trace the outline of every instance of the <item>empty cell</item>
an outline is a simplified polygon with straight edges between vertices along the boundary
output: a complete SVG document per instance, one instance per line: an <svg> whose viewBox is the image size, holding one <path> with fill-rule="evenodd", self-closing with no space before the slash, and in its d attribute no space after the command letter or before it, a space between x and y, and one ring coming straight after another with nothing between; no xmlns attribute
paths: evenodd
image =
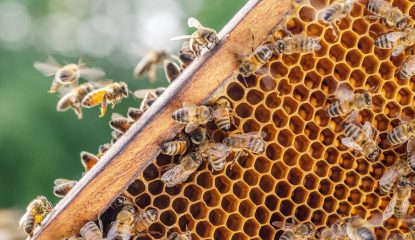
<svg viewBox="0 0 415 240"><path fill-rule="evenodd" d="M275 125L277 128L281 128L283 127L287 124L288 120L288 116L281 110L278 110L273 113L273 115L272 120Z"/></svg>
<svg viewBox="0 0 415 240"><path fill-rule="evenodd" d="M221 227L214 230L213 238L216 239L222 239L226 240L230 239L230 238L232 234L228 229L224 227Z"/></svg>
<svg viewBox="0 0 415 240"><path fill-rule="evenodd" d="M314 225L319 226L317 225L321 225L325 222L326 218L326 213L325 213L321 210L315 210L317 211L313 211L311 217L311 221Z"/></svg>
<svg viewBox="0 0 415 240"><path fill-rule="evenodd" d="M375 47L374 49L374 53L376 57L380 60L386 60L390 57L391 53L391 50L387 49L382 49Z"/></svg>
<svg viewBox="0 0 415 240"><path fill-rule="evenodd" d="M320 1L322 0L310 0L310 3L313 8L317 9L321 9L327 7L329 5L330 1L326 0Z"/></svg>
<svg viewBox="0 0 415 240"><path fill-rule="evenodd" d="M394 70L394 66L389 62L382 62L379 69L379 72L381 76L384 80L391 79L393 78L395 72Z"/></svg>
<svg viewBox="0 0 415 240"><path fill-rule="evenodd" d="M197 180L197 184L202 187L207 189L212 187L213 183L213 181L212 176L210 172L204 172L199 174L198 173Z"/></svg>
<svg viewBox="0 0 415 240"><path fill-rule="evenodd" d="M245 183L241 181L239 181L234 184L233 185L233 193L240 199L246 198L248 194L249 190L249 186Z"/></svg>
<svg viewBox="0 0 415 240"><path fill-rule="evenodd" d="M324 148L325 148L322 144L318 142L315 142L311 144L310 150L311 156L317 159L321 158L323 156Z"/></svg>
<svg viewBox="0 0 415 240"><path fill-rule="evenodd" d="M255 159L248 156L246 157L244 157L240 158L238 162L241 167L246 168L251 168L251 167L253 164L255 160Z"/></svg>
<svg viewBox="0 0 415 240"><path fill-rule="evenodd" d="M307 197L307 190L300 186L300 187L295 188L292 193L291 198L292 199L294 203L299 204L303 203Z"/></svg>
<svg viewBox="0 0 415 240"><path fill-rule="evenodd" d="M257 107L255 111L255 119L262 123L266 123L267 122L270 120L270 113L268 109L263 105L262 104L258 106Z"/></svg>
<svg viewBox="0 0 415 240"><path fill-rule="evenodd" d="M244 173L243 178L246 183L251 186L255 186L258 182L259 178L258 180L258 175L255 171L251 170L249 170ZM229 182L229 186L230 188L230 184Z"/></svg>
<svg viewBox="0 0 415 240"><path fill-rule="evenodd" d="M149 206L151 202L151 198L150 197L147 193L144 193L140 195L135 199L135 204L139 207L143 209Z"/></svg>
<svg viewBox="0 0 415 240"><path fill-rule="evenodd" d="M361 35L365 34L368 30L368 25L365 20L361 18L362 19L357 19L353 21L352 28L353 31Z"/></svg>
<svg viewBox="0 0 415 240"><path fill-rule="evenodd" d="M322 77L317 73L314 71L312 71L307 73L304 79L304 85L310 89L314 89L320 85Z"/></svg>
<svg viewBox="0 0 415 240"><path fill-rule="evenodd" d="M196 201L200 199L201 197L201 191L200 187L197 186L192 184L187 186L184 191L184 195L191 201Z"/></svg>
<svg viewBox="0 0 415 240"><path fill-rule="evenodd" d="M283 62L286 66L290 66L294 65L298 62L299 56L299 54L290 54L288 55L282 55L282 57L281 57Z"/></svg>
<svg viewBox="0 0 415 240"><path fill-rule="evenodd" d="M335 43L336 41L337 43L338 38L337 34L331 29L329 28L325 28L325 31L323 36L325 41L326 42L330 45Z"/></svg>
<svg viewBox="0 0 415 240"><path fill-rule="evenodd" d="M292 68L289 73L288 77L289 81L291 84L295 84L299 82L303 79L303 74L304 74L302 70L299 66L295 66L297 67Z"/></svg>
<svg viewBox="0 0 415 240"><path fill-rule="evenodd" d="M230 168L230 167L226 169L226 175L232 180L240 179L242 174L243 170L239 165L240 164L236 164L231 167L233 168Z"/></svg>
<svg viewBox="0 0 415 240"><path fill-rule="evenodd" d="M298 105L297 101L296 101L290 97L285 97L282 105L284 110L288 115L292 114L296 112L298 108Z"/></svg>
<svg viewBox="0 0 415 240"><path fill-rule="evenodd" d="M189 205L189 201L185 198L181 197L174 199L172 203L173 210L178 214L184 213L187 209ZM210 202L211 202L211 200L207 201L206 200L204 195L204 199L205 203ZM217 198L217 202L220 196L213 196ZM209 205L208 203L208 206L212 206L214 205ZM207 192L206 192L205 195L209 193ZM208 196L211 198L212 198L212 196Z"/></svg>
<svg viewBox="0 0 415 240"><path fill-rule="evenodd" d="M228 85L227 90L227 94L232 100L237 101L241 100L244 96L244 89L240 84L235 82L232 82Z"/></svg>
<svg viewBox="0 0 415 240"><path fill-rule="evenodd" d="M346 198L348 193L348 189L347 186L346 186L342 184L338 184L340 185L336 185L334 191L334 197L338 199L339 200L347 199Z"/></svg>
<svg viewBox="0 0 415 240"><path fill-rule="evenodd" d="M274 125L275 124L269 124L265 126L264 126L261 131L267 135L263 138L263 139L268 142L274 141L276 137L276 134L278 131Z"/></svg>
<svg viewBox="0 0 415 240"><path fill-rule="evenodd" d="M178 221L178 226L181 232L182 231L186 231L186 229L192 230L193 229L194 229L196 223L195 221L190 214L187 213L187 214L181 216Z"/></svg>
<svg viewBox="0 0 415 240"><path fill-rule="evenodd" d="M334 74L335 78L341 80L345 80L349 78L350 71L350 67L344 63L338 63L337 65L336 63L334 70Z"/></svg>
<svg viewBox="0 0 415 240"><path fill-rule="evenodd" d="M303 6L299 11L299 15L300 19L304 22L309 22L313 21L316 17L316 12L314 8L306 6Z"/></svg>
<svg viewBox="0 0 415 240"><path fill-rule="evenodd" d="M159 209L164 209L168 207L169 207L170 203L170 197L167 195L161 195L155 198L153 203L155 207L157 207Z"/></svg>
<svg viewBox="0 0 415 240"><path fill-rule="evenodd" d="M303 71L307 71L313 69L315 65L315 59L313 54L306 54L304 55L303 55L300 61L300 65L302 66Z"/></svg>
<svg viewBox="0 0 415 240"><path fill-rule="evenodd" d="M317 192L311 192L308 196L307 201L307 205L312 208L319 208L322 204L323 197Z"/></svg>
<svg viewBox="0 0 415 240"><path fill-rule="evenodd" d="M310 123L306 124L304 132L309 139L312 140L316 140L319 135L319 127L313 122L308 122Z"/></svg>
<svg viewBox="0 0 415 240"><path fill-rule="evenodd" d="M360 203L362 199L362 194L359 190L355 189L351 190L348 197L348 201L353 205L357 205L360 204Z"/></svg>
<svg viewBox="0 0 415 240"><path fill-rule="evenodd" d="M331 164L335 164L339 161L338 156L339 158L339 153L337 149L333 147L328 147L330 148L327 148L324 154L324 158L327 162L327 163Z"/></svg>
<svg viewBox="0 0 415 240"><path fill-rule="evenodd" d="M150 182L148 185L148 189L150 193L154 196L160 194L163 190L164 184L159 180L155 180L157 181Z"/></svg>
<svg viewBox="0 0 415 240"><path fill-rule="evenodd" d="M264 193L261 189L257 188L252 188L249 194L249 196L251 200L254 204L261 205L263 202L265 193L264 195Z"/></svg>
<svg viewBox="0 0 415 240"><path fill-rule="evenodd" d="M337 200L332 197L327 197L324 199L323 208L327 213L330 213L336 210L337 206Z"/></svg>
<svg viewBox="0 0 415 240"><path fill-rule="evenodd" d="M315 166L314 168L314 172L320 177L325 177L327 174L329 167L329 165L324 161L318 161Z"/></svg>
<svg viewBox="0 0 415 240"><path fill-rule="evenodd" d="M342 201L344 202L340 202L337 209L337 213L340 215L341 215L345 216L350 214L351 208L350 204L346 201Z"/></svg>
<svg viewBox="0 0 415 240"><path fill-rule="evenodd" d="M238 199L236 198L232 195L225 195L227 196L223 197L221 203L222 209L229 213L235 212L236 209L238 204Z"/></svg>
<svg viewBox="0 0 415 240"><path fill-rule="evenodd" d="M268 108L273 109L279 106L281 103L282 102L281 97L279 97L277 93L273 92L272 92L268 94L265 100L265 104Z"/></svg>
<svg viewBox="0 0 415 240"><path fill-rule="evenodd" d="M148 231L151 235L153 238L157 238L165 234L166 230L164 226L162 224L155 222L157 223L153 223L149 228Z"/></svg>
<svg viewBox="0 0 415 240"><path fill-rule="evenodd" d="M209 222L215 226L219 226L224 224L226 219L226 213L221 209L214 209L210 211L209 212Z"/></svg>
<svg viewBox="0 0 415 240"><path fill-rule="evenodd" d="M329 55L332 60L336 62L339 62L343 60L345 55L345 51L347 51L341 45L337 44L331 47L329 51Z"/></svg>
<svg viewBox="0 0 415 240"><path fill-rule="evenodd" d="M347 172L346 175L344 183L348 186L351 187L353 187L357 185L359 181L359 176L354 172Z"/></svg>
<svg viewBox="0 0 415 240"><path fill-rule="evenodd" d="M254 213L256 207L254 205L250 200L244 200L240 203L239 208L239 212L242 216L246 218L251 217Z"/></svg>
<svg viewBox="0 0 415 240"><path fill-rule="evenodd" d="M356 170L360 175L364 175L368 172L369 166L368 162L364 159L360 158L356 160L357 164L357 166Z"/></svg>
<svg viewBox="0 0 415 240"><path fill-rule="evenodd" d="M353 87L356 88L362 87L364 84L366 77L365 75L361 70L357 69L352 72L350 76L350 82Z"/></svg>
<svg viewBox="0 0 415 240"><path fill-rule="evenodd" d="M363 207L364 206L368 209L374 209L378 207L379 199L379 198L376 194L372 193L371 193L367 195L363 203Z"/></svg>
<svg viewBox="0 0 415 240"><path fill-rule="evenodd" d="M237 115L242 118L246 118L250 116L252 114L253 110L253 108L249 105L245 103L239 103L235 110Z"/></svg>
<svg viewBox="0 0 415 240"><path fill-rule="evenodd" d="M291 186L286 182L280 182L276 185L275 192L279 198L285 198L289 196L291 190Z"/></svg>
<svg viewBox="0 0 415 240"><path fill-rule="evenodd" d="M316 91L312 93L310 97L310 102L313 106L317 108L323 106L325 102L326 98L325 94L323 92L319 91ZM324 113L324 110L323 111Z"/></svg>
<svg viewBox="0 0 415 240"><path fill-rule="evenodd" d="M180 194L183 186L180 184L179 184L173 187L166 187L164 191L171 196L175 196L179 194L179 192Z"/></svg>
<svg viewBox="0 0 415 240"><path fill-rule="evenodd" d="M129 186L127 190L131 195L136 196L144 192L145 190L145 186L143 182L141 180L137 179Z"/></svg>
<svg viewBox="0 0 415 240"><path fill-rule="evenodd" d="M276 80L269 76L265 76L261 78L259 82L260 89L266 92L274 90L276 87Z"/></svg>
<svg viewBox="0 0 415 240"><path fill-rule="evenodd" d="M407 106L409 107L404 107L402 110L402 116L409 116L413 118L414 115L415 117L415 110L411 107L413 106Z"/></svg>
<svg viewBox="0 0 415 240"><path fill-rule="evenodd" d="M388 151L384 151L383 154L384 158L382 162L385 166L389 167L393 165L399 158L396 153L392 150L386 150Z"/></svg>
<svg viewBox="0 0 415 240"><path fill-rule="evenodd" d="M256 121L252 119L249 119L245 122L244 123L242 127L244 133L245 131L246 133L251 132L255 132L260 130L260 124L256 122Z"/></svg>
<svg viewBox="0 0 415 240"><path fill-rule="evenodd" d="M298 101L306 101L308 99L309 95L309 91L305 86L301 85L297 85L294 89L293 94L294 98Z"/></svg>
<svg viewBox="0 0 415 240"><path fill-rule="evenodd" d="M322 80L321 88L325 94L332 94L336 92L337 88L337 83L338 81L331 76L327 76L329 77L325 77L323 81Z"/></svg>
<svg viewBox="0 0 415 240"><path fill-rule="evenodd" d="M258 234L259 227L260 227L258 223L253 219L248 219L250 220L245 221L243 228L244 232L245 233L249 236L252 237Z"/></svg>
<svg viewBox="0 0 415 240"><path fill-rule="evenodd" d="M374 120L373 127L377 129L379 131L386 131L388 128L389 123L389 119L384 115L382 114L378 114L375 118Z"/></svg>
<svg viewBox="0 0 415 240"><path fill-rule="evenodd" d="M229 179L225 176L217 176L219 177L215 178L215 186L218 191L223 194L229 192L232 185Z"/></svg>
<svg viewBox="0 0 415 240"><path fill-rule="evenodd" d="M383 95L374 95L372 98L372 102L373 106L377 106L375 107L379 109L382 111L385 105L385 100L383 96L385 96L382 94L387 92L386 91L381 94ZM376 111L375 109L374 111Z"/></svg>
<svg viewBox="0 0 415 240"><path fill-rule="evenodd" d="M282 151L281 147L274 143L272 143L268 145L266 149L266 156L271 160L275 160L280 159L282 152Z"/></svg>
<svg viewBox="0 0 415 240"><path fill-rule="evenodd" d="M288 168L283 163L279 162L275 162L272 166L271 171L272 176L276 179L281 179L285 177L287 173Z"/></svg>
<svg viewBox="0 0 415 240"><path fill-rule="evenodd" d="M390 218L386 220L385 220L383 224L385 228L390 230L396 228L398 226L399 222L400 221L396 218Z"/></svg>
<svg viewBox="0 0 415 240"><path fill-rule="evenodd" d="M297 168L291 168L288 174L287 179L292 185L298 185L302 180L303 174L301 170Z"/></svg>
<svg viewBox="0 0 415 240"><path fill-rule="evenodd" d="M265 199L265 205L270 211L274 211L278 207L279 199L276 197L272 195L268 195Z"/></svg>
<svg viewBox="0 0 415 240"><path fill-rule="evenodd" d="M350 50L346 55L346 61L349 66L354 68L360 66L360 65L362 61L362 54L357 50Z"/></svg>
<svg viewBox="0 0 415 240"><path fill-rule="evenodd" d="M164 212L160 214L160 220L164 225L171 226L176 223L176 214L172 211L164 211Z"/></svg>
<svg viewBox="0 0 415 240"><path fill-rule="evenodd" d="M377 60L374 56L370 56L370 55L365 57L362 63L362 69L368 74L372 74L378 71L379 67L379 65Z"/></svg>
<svg viewBox="0 0 415 240"><path fill-rule="evenodd" d="M196 232L200 237L205 238L211 236L213 228L213 227L209 222L205 221L201 221L196 224Z"/></svg>
<svg viewBox="0 0 415 240"><path fill-rule="evenodd" d="M240 83L244 86L250 88L255 86L256 84L256 79L255 75L252 75L247 77L243 77L240 75L238 75L237 79L239 82Z"/></svg>
<svg viewBox="0 0 415 240"><path fill-rule="evenodd" d="M208 213L208 210L205 204L201 202L197 202L197 203L191 205L190 208L190 213L191 213L193 218L198 219L205 219Z"/></svg>
<svg viewBox="0 0 415 240"><path fill-rule="evenodd" d="M208 191L203 194L203 200L206 204L207 206L211 207L216 206L218 205L221 198L220 194L219 193L216 189L213 189ZM174 204L173 202L173 206L174 208Z"/></svg>
<svg viewBox="0 0 415 240"><path fill-rule="evenodd" d="M241 232L236 232L238 233L234 233L231 239L232 240L249 240L250 238L243 233Z"/></svg>
<svg viewBox="0 0 415 240"><path fill-rule="evenodd" d="M318 191L323 195L327 195L330 194L333 190L333 185L330 180L326 179L322 179L324 180L321 180Z"/></svg>
<svg viewBox="0 0 415 240"><path fill-rule="evenodd" d="M303 182L304 187L309 190L317 189L316 188L319 182L319 178L315 175L312 173L308 173L310 174L305 175Z"/></svg>
<svg viewBox="0 0 415 240"><path fill-rule="evenodd" d="M275 231L271 226L267 225L264 225L260 227L259 234L260 239L273 239L274 233L275 235Z"/></svg>
<svg viewBox="0 0 415 240"><path fill-rule="evenodd" d="M280 62L273 62L270 66L270 73L273 78L276 79L286 76L288 72L288 70L284 64Z"/></svg>
<svg viewBox="0 0 415 240"><path fill-rule="evenodd" d="M151 181L155 179L159 178L159 171L155 165L154 164L150 164L143 172L143 176L146 181Z"/></svg>
<svg viewBox="0 0 415 240"><path fill-rule="evenodd" d="M370 38L366 36L362 36L359 40L358 45L357 45L360 50L365 54L367 54L371 52L373 47L373 42Z"/></svg>
<svg viewBox="0 0 415 240"><path fill-rule="evenodd" d="M274 189L275 182L273 178L271 176L267 175L263 175L260 180L259 184L260 188L265 192L269 192L273 190L271 189Z"/></svg>
<svg viewBox="0 0 415 240"><path fill-rule="evenodd" d="M295 34L298 34L304 31L303 26L303 24L300 19L296 18L297 17L293 17L289 19L288 18L287 25L287 29L291 32Z"/></svg>
<svg viewBox="0 0 415 240"><path fill-rule="evenodd" d="M368 192L373 190L374 186L374 180L370 177L365 177L361 179L361 184L360 182L359 188L363 191Z"/></svg>
<svg viewBox="0 0 415 240"><path fill-rule="evenodd" d="M355 33L354 33L350 31L345 31L347 32L343 32L341 36L341 43L344 47L348 49L352 48L356 46L356 42L358 38Z"/></svg>
<svg viewBox="0 0 415 240"><path fill-rule="evenodd" d="M314 114L314 108L308 103L302 103L304 104L300 105L298 112L299 116L305 121L307 121L311 120Z"/></svg>
<svg viewBox="0 0 415 240"><path fill-rule="evenodd" d="M294 136L293 135L289 130L285 129L284 129L279 132L277 139L280 144L285 147L288 147L292 145Z"/></svg>
<svg viewBox="0 0 415 240"><path fill-rule="evenodd" d="M283 214L285 216L291 216L293 214L294 204L289 200L283 200L280 204L280 210L281 214Z"/></svg>
<svg viewBox="0 0 415 240"><path fill-rule="evenodd" d="M332 214L328 216L326 222L326 226L330 226L336 223L337 223L341 222L342 219L336 214Z"/></svg>
<svg viewBox="0 0 415 240"><path fill-rule="evenodd" d="M300 221L306 221L309 217L311 213L310 209L306 206L305 205L301 205L297 207L295 213L295 217Z"/></svg>
<svg viewBox="0 0 415 240"><path fill-rule="evenodd" d="M288 166L292 166L296 165L298 161L299 155L296 151L290 148L289 148L284 152L283 157L283 159L284 163L288 165Z"/></svg>
<svg viewBox="0 0 415 240"><path fill-rule="evenodd" d="M290 130L295 134L299 134L299 133L303 132L304 126L304 124L300 117L294 116L290 118L289 125Z"/></svg>
<svg viewBox="0 0 415 240"><path fill-rule="evenodd" d="M331 168L330 167L329 178L334 182L338 182L342 181L344 176L344 171L340 168L341 167L335 166Z"/></svg>
<svg viewBox="0 0 415 240"><path fill-rule="evenodd" d="M328 74L332 72L333 68L333 62L330 60L326 58L322 58L317 62L316 69L319 74L323 75L323 76Z"/></svg>
<svg viewBox="0 0 415 240"><path fill-rule="evenodd" d="M313 23L309 24L308 23L306 31L306 35L311 36L321 36L321 35L323 31L323 27L320 25Z"/></svg>
<svg viewBox="0 0 415 240"><path fill-rule="evenodd" d="M303 135L298 135L300 136L296 136L294 142L294 146L297 151L301 153L302 152L306 152L308 150L310 143L310 142L307 138L307 137Z"/></svg>
<svg viewBox="0 0 415 240"><path fill-rule="evenodd" d="M273 163L266 158L262 157L258 157L255 161L254 166L255 170L260 173L264 173L268 172L271 168L272 164Z"/></svg>

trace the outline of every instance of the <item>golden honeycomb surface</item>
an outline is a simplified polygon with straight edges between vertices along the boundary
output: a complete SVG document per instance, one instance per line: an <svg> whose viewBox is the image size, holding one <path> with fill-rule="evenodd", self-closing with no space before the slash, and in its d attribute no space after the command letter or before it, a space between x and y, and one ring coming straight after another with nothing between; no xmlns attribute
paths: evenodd
<svg viewBox="0 0 415 240"><path fill-rule="evenodd" d="M139 210L154 208L159 211L159 220L150 227L150 233L141 234L135 239L152 239L165 238L172 232L191 231L193 239L247 240L252 239L277 239L284 231L270 223L291 218L297 223L308 222L313 224L317 232L345 218L356 215L366 218L382 213L392 196L380 193L378 181L382 175L405 151L405 146L392 147L386 143L386 134L400 123L399 116L403 115L414 116L414 80L400 80L394 75L406 56L390 57L390 51L374 48L373 41L379 34L396 30L377 21L363 18L368 14L365 1L356 3L349 17L338 22L339 35L335 37L331 29L315 20L318 11L330 3L326 0L312 0L299 5L287 19L287 28L294 34L303 32L311 36L321 36L321 48L318 52L275 56L265 66L265 70L245 79L230 81L225 87L227 97L231 100L236 126L228 133L217 130L213 124L208 125L213 141L221 141L231 132L265 131L266 151L261 155L249 155L240 159L233 167L228 166L220 172L211 172L209 164L205 163L184 183L168 189L160 180L163 167L178 161L180 157L158 156L139 178L132 183L127 191ZM361 110L357 119L361 122L370 121L376 130L381 153L378 161L372 162L341 144L343 118L329 118L324 111L335 99L331 98L342 84L359 91L372 89L375 108ZM403 221L393 217L374 229L377 239L385 239L392 234L408 232L408 225ZM413 18L415 14L414 1L396 0L391 3ZM415 199L412 195L409 216L414 214L413 204ZM229 156L228 162L234 160Z"/></svg>

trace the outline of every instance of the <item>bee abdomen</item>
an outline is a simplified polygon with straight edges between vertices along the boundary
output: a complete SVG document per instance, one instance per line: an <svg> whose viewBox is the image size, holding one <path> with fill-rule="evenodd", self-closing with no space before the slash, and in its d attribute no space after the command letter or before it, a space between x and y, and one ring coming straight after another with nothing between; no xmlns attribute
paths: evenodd
<svg viewBox="0 0 415 240"><path fill-rule="evenodd" d="M375 39L377 40L374 41L374 45L379 48L385 49L389 49L393 48L393 42L392 42L387 39L387 35L385 34Z"/></svg>
<svg viewBox="0 0 415 240"><path fill-rule="evenodd" d="M30 236L32 236L33 231L35 226L35 220L33 214L28 214L28 216L27 216L25 221L24 228L25 232Z"/></svg>
<svg viewBox="0 0 415 240"><path fill-rule="evenodd" d="M289 240L296 239L296 237L291 231L288 231L284 232L280 238L280 240Z"/></svg>
<svg viewBox="0 0 415 240"><path fill-rule="evenodd" d="M264 142L261 140L258 139L254 140L253 146L251 150L253 152L251 153L258 154L262 154L264 152L265 146Z"/></svg>
<svg viewBox="0 0 415 240"><path fill-rule="evenodd" d="M387 139L388 141L391 145L395 145L400 144L408 140L408 138L407 134L406 134L403 126L399 126L394 129L387 135Z"/></svg>
<svg viewBox="0 0 415 240"><path fill-rule="evenodd" d="M357 231L358 237L359 235L362 240L375 240L373 233L367 228L359 228Z"/></svg>
<svg viewBox="0 0 415 240"><path fill-rule="evenodd" d="M172 114L173 121L174 119L177 122L184 123L188 123L189 115L187 110L182 108L181 108L177 110Z"/></svg>
<svg viewBox="0 0 415 240"><path fill-rule="evenodd" d="M384 193L389 193L391 191L393 184L393 182L391 182L389 183L384 185L380 185L380 190Z"/></svg>
<svg viewBox="0 0 415 240"><path fill-rule="evenodd" d="M356 126L352 124L346 124L345 127L345 131L344 131L346 136L352 138L353 140L357 140L359 138L360 134L360 129Z"/></svg>
<svg viewBox="0 0 415 240"><path fill-rule="evenodd" d="M217 127L221 130L226 131L230 129L231 123L230 119L229 117L225 117L227 118L217 119L216 118L215 123Z"/></svg>
<svg viewBox="0 0 415 240"><path fill-rule="evenodd" d="M343 110L339 101L336 102L330 105L328 109L327 108L327 113L330 117L334 117L344 115L345 113L345 111Z"/></svg>
<svg viewBox="0 0 415 240"><path fill-rule="evenodd" d="M187 147L187 143L188 142L179 140L180 141L173 141L162 144L161 149L162 153L168 155L175 155L182 154L186 151Z"/></svg>
<svg viewBox="0 0 415 240"><path fill-rule="evenodd" d="M219 171L223 169L225 165L226 159L226 157L223 157L219 158L211 158L210 161L209 161L213 171Z"/></svg>

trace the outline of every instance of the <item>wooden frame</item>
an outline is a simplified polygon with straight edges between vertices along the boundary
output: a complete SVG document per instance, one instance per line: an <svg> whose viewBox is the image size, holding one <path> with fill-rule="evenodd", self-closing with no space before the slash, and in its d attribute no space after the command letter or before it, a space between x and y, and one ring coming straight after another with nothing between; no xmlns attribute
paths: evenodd
<svg viewBox="0 0 415 240"><path fill-rule="evenodd" d="M83 177L72 191L56 206L55 211L47 220L41 229L35 233L33 239L44 240L61 239L72 235L78 232L85 222L96 219L110 204L118 196L136 179L158 154L160 144L172 138L182 129L183 125L174 122L171 118L172 113L181 106L182 102L202 103L231 76L233 76L238 66L235 54L235 44L250 49L252 48L251 33L255 36L256 44L265 39L272 30L281 20L283 16L291 6L291 0L251 0L243 7L223 29L219 34L219 43L211 50L207 52L197 61L190 66L170 85L166 91L153 105L101 159L97 165Z"/></svg>

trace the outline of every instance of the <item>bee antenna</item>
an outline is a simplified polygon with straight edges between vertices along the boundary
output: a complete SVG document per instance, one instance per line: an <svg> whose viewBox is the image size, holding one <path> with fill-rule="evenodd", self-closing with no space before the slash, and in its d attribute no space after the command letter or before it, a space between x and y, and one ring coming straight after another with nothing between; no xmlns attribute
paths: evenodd
<svg viewBox="0 0 415 240"><path fill-rule="evenodd" d="M129 89L128 91L131 96L135 99L138 99L135 95L133 91Z"/></svg>

